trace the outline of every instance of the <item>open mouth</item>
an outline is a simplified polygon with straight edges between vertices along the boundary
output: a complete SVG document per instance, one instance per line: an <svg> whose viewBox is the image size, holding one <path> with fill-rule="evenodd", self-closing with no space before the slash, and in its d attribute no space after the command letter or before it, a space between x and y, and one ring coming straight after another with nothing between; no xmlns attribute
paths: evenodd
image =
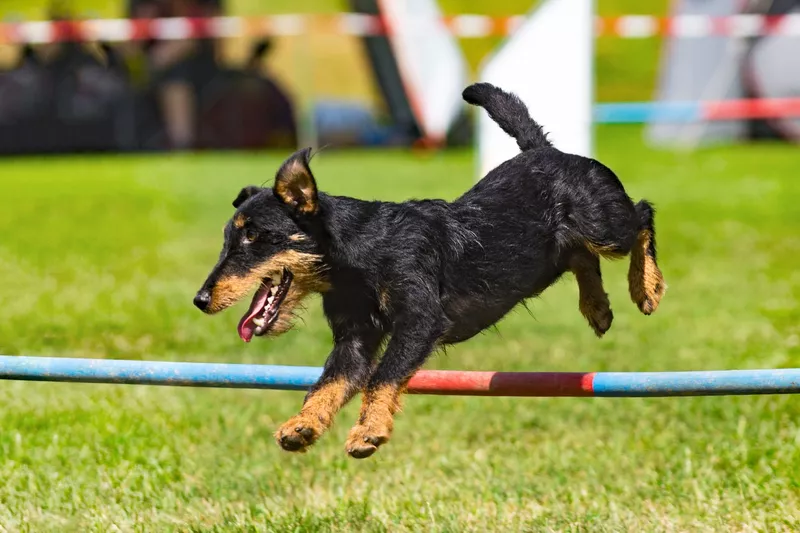
<svg viewBox="0 0 800 533"><path fill-rule="evenodd" d="M267 333L279 316L280 306L288 293L293 277L292 273L285 268L282 274L276 274L267 278L263 278L260 286L256 292L247 313L243 316L238 326L239 337L246 342L250 342L253 336L261 336Z"/></svg>

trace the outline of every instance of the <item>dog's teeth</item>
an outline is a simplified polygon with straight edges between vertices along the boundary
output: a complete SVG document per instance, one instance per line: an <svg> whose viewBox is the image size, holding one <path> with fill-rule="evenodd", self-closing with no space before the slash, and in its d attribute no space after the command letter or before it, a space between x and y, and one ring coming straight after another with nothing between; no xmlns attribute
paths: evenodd
<svg viewBox="0 0 800 533"><path fill-rule="evenodd" d="M268 296L267 301L268 304L272 304L274 299L274 295L270 295L272 296Z"/></svg>
<svg viewBox="0 0 800 533"><path fill-rule="evenodd" d="M270 289L270 297L271 295L273 298L277 291L277 286L272 286Z"/></svg>
<svg viewBox="0 0 800 533"><path fill-rule="evenodd" d="M253 322L257 327L262 327L265 325L266 321L264 318L255 318L254 317Z"/></svg>

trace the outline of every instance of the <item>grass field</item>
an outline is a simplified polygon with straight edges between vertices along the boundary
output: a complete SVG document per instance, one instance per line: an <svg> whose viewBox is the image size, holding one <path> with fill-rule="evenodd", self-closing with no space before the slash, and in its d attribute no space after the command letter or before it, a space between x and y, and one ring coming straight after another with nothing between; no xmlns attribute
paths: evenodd
<svg viewBox="0 0 800 533"><path fill-rule="evenodd" d="M392 441L373 458L359 462L347 458L342 447L357 406L347 407L334 428L309 454L297 456L280 451L270 433L300 407L301 393L7 382L0 385L0 530L17 531L717 531L797 531L800 525L800 402L792 397L669 399L572 399L408 398ZM219 252L222 224L232 213L230 202L242 185L270 180L283 155L220 155L0 160L0 353L118 358L321 365L331 341L316 301L311 304L303 325L280 339L243 345L234 331L241 306L217 317L204 316L190 302ZM432 361L428 367L506 370L664 370L800 366L800 187L797 149L776 145L709 149L691 154L659 152L644 148L635 129L599 129L599 156L620 174L631 195L656 202L660 262L671 288L653 317L640 316L627 297L624 262L603 265L617 321L605 339L597 340L578 313L576 284L570 277L500 324L499 332L483 335ZM431 196L453 198L471 184L473 159L468 151L418 158L402 152L327 153L314 161L318 181L327 191L384 199Z"/></svg>

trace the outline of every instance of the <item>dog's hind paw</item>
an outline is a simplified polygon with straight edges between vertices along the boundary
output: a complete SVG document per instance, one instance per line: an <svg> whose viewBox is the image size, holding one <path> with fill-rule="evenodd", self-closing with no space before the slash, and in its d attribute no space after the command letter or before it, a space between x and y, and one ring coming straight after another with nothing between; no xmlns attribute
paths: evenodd
<svg viewBox="0 0 800 533"><path fill-rule="evenodd" d="M650 284L650 286L645 286L640 289L632 290L631 293L632 299L639 309L645 315L651 315L658 307L660 302L666 291L667 285L660 276L656 281Z"/></svg>
<svg viewBox="0 0 800 533"><path fill-rule="evenodd" d="M613 313L609 305L609 302L606 294L601 292L602 297L592 299L582 295L579 306L581 314L585 317L590 326L598 337L602 337L611 327L613 320Z"/></svg>
<svg viewBox="0 0 800 533"><path fill-rule="evenodd" d="M279 446L286 451L295 452L304 452L310 446L323 434L327 427L319 421L318 417L301 413L288 421L279 428L275 434L275 438Z"/></svg>
<svg viewBox="0 0 800 533"><path fill-rule="evenodd" d="M649 315L655 312L667 288L663 275L655 260L654 251L651 247L652 234L644 230L640 235L631 255L631 261L628 274L630 297L644 315Z"/></svg>

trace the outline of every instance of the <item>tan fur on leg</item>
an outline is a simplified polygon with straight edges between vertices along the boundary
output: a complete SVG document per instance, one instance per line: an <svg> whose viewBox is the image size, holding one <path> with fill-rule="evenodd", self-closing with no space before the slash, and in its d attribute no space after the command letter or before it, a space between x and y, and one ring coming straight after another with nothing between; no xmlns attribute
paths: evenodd
<svg viewBox="0 0 800 533"><path fill-rule="evenodd" d="M613 316L608 297L603 287L598 257L587 250L575 254L570 261L570 269L575 276L579 287L579 310L587 320L598 337L602 337L611 326Z"/></svg>
<svg viewBox="0 0 800 533"><path fill-rule="evenodd" d="M358 424L351 429L346 445L347 454L355 458L363 458L371 456L377 449L381 445L388 441L393 429L393 417L401 408L401 398L406 386L399 386L392 384L387 384L365 392L362 399L362 406Z"/></svg>
<svg viewBox="0 0 800 533"><path fill-rule="evenodd" d="M663 276L650 251L652 235L650 230L642 230L638 235L637 240L631 253L631 259L628 277L630 294L633 301L644 315L650 315L656 310L667 288Z"/></svg>
<svg viewBox="0 0 800 533"><path fill-rule="evenodd" d="M280 427L275 434L276 441L284 450L303 452L317 440L332 424L336 414L352 397L356 391L349 382L342 378L325 384L308 396L299 414L292 418Z"/></svg>

